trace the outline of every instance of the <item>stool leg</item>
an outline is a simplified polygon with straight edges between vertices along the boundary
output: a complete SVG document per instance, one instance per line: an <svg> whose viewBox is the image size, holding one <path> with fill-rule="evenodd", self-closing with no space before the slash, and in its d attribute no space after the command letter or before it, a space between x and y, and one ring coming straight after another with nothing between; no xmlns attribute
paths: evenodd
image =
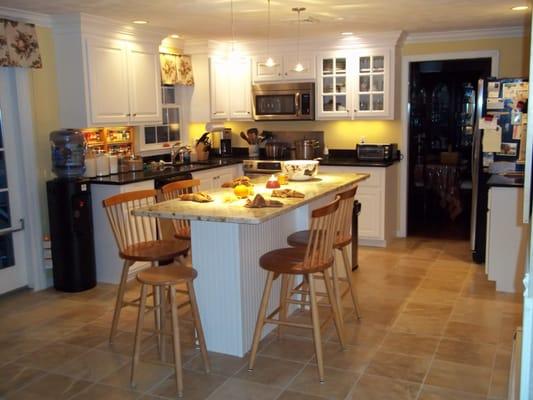
<svg viewBox="0 0 533 400"><path fill-rule="evenodd" d="M288 313L287 306L288 308L287 297L289 289L289 285L291 285L292 280L290 276L286 275L282 275L281 280L280 298L279 309L279 321L283 321L287 320L287 315ZM283 326L279 325L277 331L277 338L280 339L281 337L281 330Z"/></svg>
<svg viewBox="0 0 533 400"><path fill-rule="evenodd" d="M345 268L347 281L349 286L352 301L357 318L357 320L361 318L360 314L359 305L355 288L352 278L352 272L351 267L349 261L347 247L343 247L341 251L343 256L343 263Z"/></svg>
<svg viewBox="0 0 533 400"><path fill-rule="evenodd" d="M178 393L178 397L183 397L183 387L182 366L181 361L180 338L178 320L178 313L176 301L176 294L174 286L168 286L171 294L171 310L172 332L175 368L176 380L176 384Z"/></svg>
<svg viewBox="0 0 533 400"><path fill-rule="evenodd" d="M160 333L156 333L158 349L160 355L160 359L162 360L163 350L163 344L164 338L161 332L161 288L157 286L153 286L153 292L154 314L155 331Z"/></svg>
<svg viewBox="0 0 533 400"><path fill-rule="evenodd" d="M142 284L141 287L140 306L139 306L135 337L133 359L130 380L130 384L133 388L135 385L135 371L138 365L140 356L140 352L142 332L144 324L145 307L146 303L148 285Z"/></svg>
<svg viewBox="0 0 533 400"><path fill-rule="evenodd" d="M266 316L266 312L274 278L274 272L268 271L267 277L263 294L260 306L258 311L258 315L255 329L254 334L250 358L249 363L249 371L252 371L254 366L256 356L264 322Z"/></svg>
<svg viewBox="0 0 533 400"><path fill-rule="evenodd" d="M311 307L311 315L313 330L313 336L315 348L315 353L317 361L319 377L321 383L324 382L324 375L323 358L321 338L320 325L315 284L312 274L308 274L307 277L309 288L309 292Z"/></svg>
<svg viewBox="0 0 533 400"><path fill-rule="evenodd" d="M337 268L339 267L334 253L334 263L332 267L332 283L333 295L337 304L337 308L339 312L339 317L341 326L341 330L344 323L343 314L342 299L340 290L339 285L339 279L338 272ZM324 272L324 278L326 275Z"/></svg>
<svg viewBox="0 0 533 400"><path fill-rule="evenodd" d="M300 288L300 290L307 292L309 291L307 279L305 276L303 279L302 285ZM306 302L307 300L307 294L302 292L300 300L303 302ZM300 309L301 311L305 311L305 304L300 305Z"/></svg>
<svg viewBox="0 0 533 400"><path fill-rule="evenodd" d="M167 307L167 301L166 292L167 288L163 286L159 289L160 291L160 308L159 313L160 317L160 332L166 332L166 327ZM166 354L166 344L167 340L166 336L162 333L160 333L160 358L162 362L166 362L167 357ZM170 288L168 291L171 292Z"/></svg>
<svg viewBox="0 0 533 400"><path fill-rule="evenodd" d="M343 324L340 315L341 312L339 307L338 300L334 293L334 289L332 288L332 284L330 280L329 271L326 269L323 273L326 290L331 307L333 315L334 322L339 339L340 344L342 349L345 347L343 331Z"/></svg>
<svg viewBox="0 0 533 400"><path fill-rule="evenodd" d="M121 311L123 307L123 300L126 287L129 268L132 264L129 260L125 260L123 266L121 275L121 279L119 284L115 306L110 334L109 338L109 342L112 343L117 331L120 315Z"/></svg>
<svg viewBox="0 0 533 400"><path fill-rule="evenodd" d="M204 366L206 373L210 373L210 365L206 345L204 333L201 321L195 293L194 285L192 281L187 281L187 286L189 295L189 299L191 304L191 311L193 318L196 335L199 343L202 355Z"/></svg>

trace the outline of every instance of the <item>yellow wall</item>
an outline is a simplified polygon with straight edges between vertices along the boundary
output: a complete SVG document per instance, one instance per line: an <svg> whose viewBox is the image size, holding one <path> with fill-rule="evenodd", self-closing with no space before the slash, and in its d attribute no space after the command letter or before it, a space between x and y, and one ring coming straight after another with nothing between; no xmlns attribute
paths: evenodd
<svg viewBox="0 0 533 400"><path fill-rule="evenodd" d="M247 144L238 136L239 132L244 131L251 127L256 127L260 130L271 130L275 131L290 130L317 130L324 131L326 145L331 149L351 149L364 137L367 142L401 143L401 135L400 110L396 108L396 120L392 121L329 121L295 122L227 122L224 126L231 127L234 133L233 146L243 147ZM502 39L493 39L407 44L400 49L402 56L488 50L498 50L500 59L499 76L504 77L527 77L529 61L529 38L506 38ZM204 130L204 123L190 124L190 138L197 138ZM401 70L396 70L396 79L401 79ZM395 96L401 96L398 90Z"/></svg>
<svg viewBox="0 0 533 400"><path fill-rule="evenodd" d="M59 118L55 50L53 40L52 29L37 27L37 34L43 62L43 69L31 69L33 114L34 121L37 162L39 169L38 173L40 198L42 214L43 231L48 233L48 221L45 182L53 177L51 171L51 159L49 143L49 133L54 130L60 128Z"/></svg>

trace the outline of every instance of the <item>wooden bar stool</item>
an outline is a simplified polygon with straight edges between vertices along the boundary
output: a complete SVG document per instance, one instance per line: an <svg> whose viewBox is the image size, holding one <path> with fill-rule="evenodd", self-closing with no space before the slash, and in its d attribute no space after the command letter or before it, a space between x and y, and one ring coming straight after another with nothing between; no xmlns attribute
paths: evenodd
<svg viewBox="0 0 533 400"><path fill-rule="evenodd" d="M199 179L191 179L180 181L172 182L163 186L161 189L162 195L164 200L171 200L176 198L182 194L197 192L199 191L200 181ZM189 220L172 219L175 233L175 238L183 240L190 240L190 224Z"/></svg>
<svg viewBox="0 0 533 400"><path fill-rule="evenodd" d="M278 249L266 253L260 257L259 262L260 266L267 271L267 277L255 329L249 364L249 371L253 370L259 343L264 325L268 323L280 325L312 329L320 381L324 382L324 374L321 335L321 328L319 319L315 277L319 274L323 275L331 309L340 344L344 349L344 340L339 315L340 311L332 290L329 269L333 264L333 244L340 221L340 215L338 211L340 201L337 199L331 203L312 212L311 225L307 247L294 247ZM293 300L286 284L287 280L283 281L280 296L280 305L270 315L266 314L273 283L280 275L291 277L300 274L308 284L310 301L305 303L310 305L312 325L291 322L287 320L286 315L288 304L303 304L302 300ZM272 318L278 313L278 319Z"/></svg>
<svg viewBox="0 0 533 400"><path fill-rule="evenodd" d="M178 396L183 397L183 384L178 315L178 309L190 302L193 321L197 333L206 373L210 373L210 368L203 330L197 304L193 281L197 276L197 271L192 268L175 265L162 267L149 268L138 273L136 278L141 284L140 307L139 307L130 382L135 387L135 373L140 359L141 339L144 326L144 317L147 308L160 308L162 318L161 328L154 333L172 336L175 374ZM164 300L159 306L150 307L146 305L148 286L159 287L163 299L168 299L170 305L171 327L170 331L165 330L165 323L167 312ZM176 299L177 291L174 285L186 283L189 298L189 302L178 305Z"/></svg>
<svg viewBox="0 0 533 400"><path fill-rule="evenodd" d="M351 224L351 220L354 198L357 190L357 186L340 193L336 196L340 201L339 207L340 219L340 228L336 236L334 244L334 248L341 253L346 277L339 277L336 264L332 269L333 288L342 312L342 299L350 292L353 307L357 318L360 319L360 311L356 291L352 279L352 271L349 259L347 246L352 242ZM290 246L299 247L307 246L309 240L310 234L309 230L295 232L287 237L287 242ZM339 287L339 281L346 282L348 285L347 289L341 293ZM304 281L294 289L300 291L304 289L305 283ZM343 324L343 314L341 313L340 317Z"/></svg>
<svg viewBox="0 0 533 400"><path fill-rule="evenodd" d="M119 255L124 261L116 300L109 341L112 342L116 333L122 308L126 306L138 306L139 298L132 301L124 301L124 295L131 266L136 262L150 262L152 267L161 262L173 261L177 257L187 253L189 246L189 242L157 239L158 227L158 221L154 218L132 216L131 211L135 208L155 204L157 192L156 190L142 190L115 195L102 201L111 226L119 251ZM155 314L156 326L160 326L159 314ZM154 302L158 302L159 296L155 292Z"/></svg>

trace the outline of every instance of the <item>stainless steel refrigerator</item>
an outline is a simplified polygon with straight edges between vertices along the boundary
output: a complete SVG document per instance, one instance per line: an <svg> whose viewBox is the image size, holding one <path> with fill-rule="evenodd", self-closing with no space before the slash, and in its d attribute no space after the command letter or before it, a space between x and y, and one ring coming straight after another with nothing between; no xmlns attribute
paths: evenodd
<svg viewBox="0 0 533 400"><path fill-rule="evenodd" d="M526 134L528 85L527 79L519 78L488 78L479 80L478 85L476 107L476 120L473 132L472 149L472 201L471 224L471 247L473 260L478 263L483 263L485 259L487 203L488 192L487 181L490 176L489 170L492 164L504 161L512 164L524 159L525 146L520 145Z"/></svg>

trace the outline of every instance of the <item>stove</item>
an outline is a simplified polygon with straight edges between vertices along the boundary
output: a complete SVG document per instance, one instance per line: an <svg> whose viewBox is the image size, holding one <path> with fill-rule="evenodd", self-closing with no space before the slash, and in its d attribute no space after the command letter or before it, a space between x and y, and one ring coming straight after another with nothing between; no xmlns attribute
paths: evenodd
<svg viewBox="0 0 533 400"><path fill-rule="evenodd" d="M243 160L243 172L246 174L271 174L281 172L282 169L283 161L277 160L259 160Z"/></svg>

